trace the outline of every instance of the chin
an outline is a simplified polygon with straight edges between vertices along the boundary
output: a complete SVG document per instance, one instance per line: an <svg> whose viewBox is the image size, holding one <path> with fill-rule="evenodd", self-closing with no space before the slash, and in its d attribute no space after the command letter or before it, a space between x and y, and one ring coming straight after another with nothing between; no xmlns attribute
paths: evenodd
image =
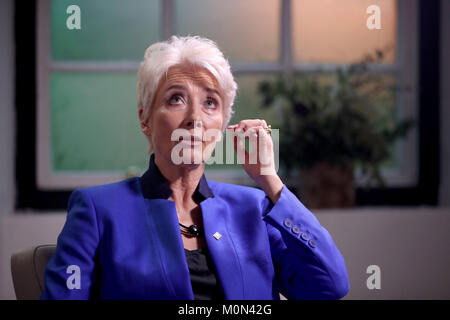
<svg viewBox="0 0 450 320"><path fill-rule="evenodd" d="M182 166L195 168L204 163L205 163L205 159L203 159L203 149L201 148L194 148L190 149L186 148L183 148L179 155L175 153L175 159L172 158L172 162L177 165L177 164Z"/></svg>

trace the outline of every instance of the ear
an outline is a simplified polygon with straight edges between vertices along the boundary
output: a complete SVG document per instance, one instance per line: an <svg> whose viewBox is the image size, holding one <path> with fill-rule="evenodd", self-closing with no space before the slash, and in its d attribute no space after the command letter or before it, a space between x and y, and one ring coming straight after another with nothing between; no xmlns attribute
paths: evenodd
<svg viewBox="0 0 450 320"><path fill-rule="evenodd" d="M147 136L151 136L151 131L149 126L143 122L140 123L141 131Z"/></svg>
<svg viewBox="0 0 450 320"><path fill-rule="evenodd" d="M143 114L143 110L141 107L139 110L139 115L141 131L147 136L150 136L151 134L151 130L149 126L148 127L148 123L144 122Z"/></svg>

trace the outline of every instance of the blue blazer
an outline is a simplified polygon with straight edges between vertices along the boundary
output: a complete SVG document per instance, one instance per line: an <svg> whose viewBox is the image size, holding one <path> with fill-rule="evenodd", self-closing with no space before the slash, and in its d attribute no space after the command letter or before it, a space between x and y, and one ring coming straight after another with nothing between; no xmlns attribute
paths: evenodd
<svg viewBox="0 0 450 320"><path fill-rule="evenodd" d="M56 252L48 264L45 273L45 287L40 299L87 299L97 297L104 299L194 299L189 272L179 226L175 203L166 199L149 199L144 197L139 178L130 178L120 182L75 190L70 197L66 222L58 238ZM315 217L284 184L279 200L274 205L261 189L205 180L214 195L200 202L206 242L226 299L279 299L280 291L287 299L337 299L346 295L349 290L349 282L343 257L336 247L329 233L319 223ZM217 232L222 236L218 240L213 235Z"/></svg>

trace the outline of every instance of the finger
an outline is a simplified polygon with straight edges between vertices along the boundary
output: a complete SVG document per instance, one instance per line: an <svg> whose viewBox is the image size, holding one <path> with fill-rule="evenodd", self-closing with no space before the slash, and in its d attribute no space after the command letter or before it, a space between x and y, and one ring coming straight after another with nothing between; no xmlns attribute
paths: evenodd
<svg viewBox="0 0 450 320"><path fill-rule="evenodd" d="M264 128L261 128L259 133L262 138L261 140L265 141L265 145L259 145L260 149L259 154L261 164L266 165L270 164L272 162L273 152L273 144L272 137L268 134Z"/></svg>
<svg viewBox="0 0 450 320"><path fill-rule="evenodd" d="M260 137L263 138L259 141L263 140L267 143L264 145L260 145L259 155L259 161L261 165L260 170L260 175L276 175L275 163L273 145L273 141L271 135L263 128L260 132Z"/></svg>
<svg viewBox="0 0 450 320"><path fill-rule="evenodd" d="M248 138L259 135L258 134L258 126L255 126L251 127L247 127L244 133L243 132L243 137Z"/></svg>
<svg viewBox="0 0 450 320"><path fill-rule="evenodd" d="M269 148L272 148L273 144L272 136L267 132L265 127L259 127L259 134L263 139L266 143Z"/></svg>
<svg viewBox="0 0 450 320"><path fill-rule="evenodd" d="M248 153L248 164L257 164L259 157L263 154L267 154L266 150L270 144L270 140L268 144L267 139L270 139L267 135L268 134L264 135L265 129L261 126L257 126L249 128L244 134L243 138L245 142L245 139L249 139L249 143L250 149Z"/></svg>
<svg viewBox="0 0 450 320"><path fill-rule="evenodd" d="M247 151L245 149L245 145L243 141L243 140L240 139L239 136L235 135L233 141L234 139L234 144L233 142L234 149L238 156L238 158L241 164L246 163L247 163L248 155Z"/></svg>
<svg viewBox="0 0 450 320"><path fill-rule="evenodd" d="M258 127L252 127L248 129L249 130L245 133L245 137L249 139L249 149L250 147L249 154L249 163L252 164L256 164L258 160L257 161L258 155L258 146L259 144Z"/></svg>
<svg viewBox="0 0 450 320"><path fill-rule="evenodd" d="M265 157L270 156L270 152L272 147L272 140L270 136L262 126L256 126L250 128L245 132L243 136L244 140L249 139L250 144L251 148L250 153L251 156L256 153L261 156L262 154Z"/></svg>
<svg viewBox="0 0 450 320"><path fill-rule="evenodd" d="M263 125L264 123L262 120L258 119L246 119L248 120L243 120L240 122L238 127L243 129L243 131L245 131L252 127L258 126L259 125Z"/></svg>
<svg viewBox="0 0 450 320"><path fill-rule="evenodd" d="M235 124L233 125L228 125L227 128L230 129L235 129L238 125L239 124Z"/></svg>
<svg viewBox="0 0 450 320"><path fill-rule="evenodd" d="M248 138L254 136L252 135L261 136L263 139L263 141L271 141L271 137L267 132L265 127L259 125L257 126L251 127L247 129L247 131L243 134L244 138Z"/></svg>
<svg viewBox="0 0 450 320"><path fill-rule="evenodd" d="M267 127L265 120L257 119L249 119L245 120L241 120L235 130L236 132L243 131L245 132L246 131L251 127L260 126Z"/></svg>

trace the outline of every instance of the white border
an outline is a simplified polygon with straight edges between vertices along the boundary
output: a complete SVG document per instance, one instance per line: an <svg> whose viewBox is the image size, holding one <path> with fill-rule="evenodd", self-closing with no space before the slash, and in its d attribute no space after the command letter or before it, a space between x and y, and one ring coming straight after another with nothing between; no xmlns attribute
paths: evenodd
<svg viewBox="0 0 450 320"><path fill-rule="evenodd" d="M118 62L50 62L50 0L39 0L37 4L37 114L36 122L37 182L38 188L44 190L58 190L110 183L124 179L125 173L121 171L94 171L54 173L51 166L50 88L49 83L51 71L92 72L137 72L139 65L138 61ZM399 111L403 116L417 116L417 6L417 0L398 0L397 13L397 60L395 65L381 65L370 68L376 72L387 72L397 74L400 83L405 84L412 90L398 94L399 105L403 108ZM294 64L292 58L291 16L290 14L291 0L281 0L280 13L280 61L273 63L232 63L233 74L241 74L283 72L287 74L297 71L311 72L316 71L333 71L338 65L332 64ZM397 151L401 155L407 156L403 159L403 167L399 170L383 170L382 174L388 186L394 187L415 185L417 181L417 126ZM243 169L231 170L216 169L207 171L208 179L236 184L255 185L252 179L247 175ZM173 27L171 11L173 7L172 0L167 1L161 0L163 13L161 37L165 39L172 33ZM283 180L287 183L295 184L297 180L297 173ZM362 178L356 172L356 185L362 185Z"/></svg>

